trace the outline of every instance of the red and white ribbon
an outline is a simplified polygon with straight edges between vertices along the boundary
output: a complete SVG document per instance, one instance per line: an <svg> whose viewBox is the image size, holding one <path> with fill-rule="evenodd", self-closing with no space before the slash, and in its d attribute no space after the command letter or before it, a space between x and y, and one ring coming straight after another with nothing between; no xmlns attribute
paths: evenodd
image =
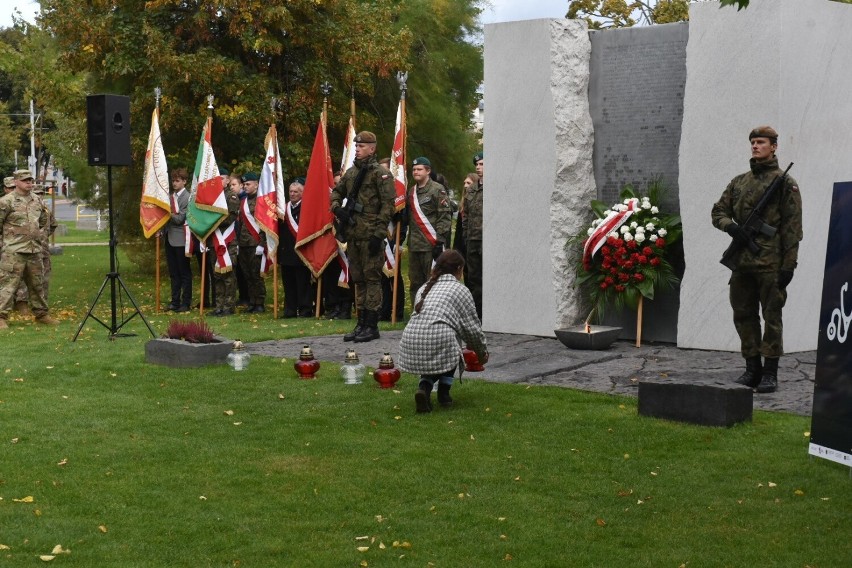
<svg viewBox="0 0 852 568"><path fill-rule="evenodd" d="M585 242L583 255L584 263L588 263L594 255L603 245L606 241L608 235L616 230L627 221L627 220L639 207L639 200L634 198L629 200L624 210L620 211L612 211L593 232Z"/></svg>

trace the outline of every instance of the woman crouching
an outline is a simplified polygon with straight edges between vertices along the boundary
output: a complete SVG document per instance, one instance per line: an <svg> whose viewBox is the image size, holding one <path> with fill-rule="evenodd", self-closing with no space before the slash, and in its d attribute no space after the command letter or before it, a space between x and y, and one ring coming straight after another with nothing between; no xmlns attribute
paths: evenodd
<svg viewBox="0 0 852 568"><path fill-rule="evenodd" d="M488 362L486 342L471 293L461 282L465 260L456 250L446 250L437 259L428 281L417 292L412 316L403 332L400 344L400 368L407 372L420 375L420 381L415 396L416 412L427 413L432 411L431 394L434 384L438 382L437 401L443 407L450 407L453 401L449 394L455 371L462 360L462 344L475 351L481 363Z"/></svg>

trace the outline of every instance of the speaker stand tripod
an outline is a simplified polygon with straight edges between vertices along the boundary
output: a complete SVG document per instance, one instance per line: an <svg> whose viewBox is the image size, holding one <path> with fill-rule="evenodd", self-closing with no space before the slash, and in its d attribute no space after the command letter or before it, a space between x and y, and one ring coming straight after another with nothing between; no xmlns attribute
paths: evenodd
<svg viewBox="0 0 852 568"><path fill-rule="evenodd" d="M86 315L80 324L74 336L72 341L76 341L87 320L91 318L108 330L110 338L135 336L137 334L120 334L119 330L138 314L154 338L157 334L141 312L136 302L127 288L116 269L116 242L114 234L113 221L112 167L110 164L107 171L108 183L108 205L110 265L110 270L100 288ZM108 324L97 317L93 312L108 283L110 284L111 309L111 324ZM116 300L117 287L123 290L135 310L118 324Z"/></svg>

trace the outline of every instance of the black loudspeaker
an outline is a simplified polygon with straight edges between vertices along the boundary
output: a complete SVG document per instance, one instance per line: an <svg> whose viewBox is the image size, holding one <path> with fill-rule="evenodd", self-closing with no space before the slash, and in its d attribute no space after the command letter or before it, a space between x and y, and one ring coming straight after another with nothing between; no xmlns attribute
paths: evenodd
<svg viewBox="0 0 852 568"><path fill-rule="evenodd" d="M117 95L102 94L87 96L87 120L88 162L90 166L124 166L131 165L130 135L130 97Z"/></svg>

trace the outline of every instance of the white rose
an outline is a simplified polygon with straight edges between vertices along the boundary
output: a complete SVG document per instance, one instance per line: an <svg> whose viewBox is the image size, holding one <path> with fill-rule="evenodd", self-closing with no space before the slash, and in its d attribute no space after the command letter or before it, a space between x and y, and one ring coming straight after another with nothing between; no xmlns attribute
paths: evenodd
<svg viewBox="0 0 852 568"><path fill-rule="evenodd" d="M618 233L614 232L610 232L607 236L609 238L618 238Z"/></svg>
<svg viewBox="0 0 852 568"><path fill-rule="evenodd" d="M638 227L638 223L634 221L630 223L630 228L636 229Z"/></svg>
<svg viewBox="0 0 852 568"><path fill-rule="evenodd" d="M656 206L652 206L651 208L651 212L652 214L656 214L660 211L659 210Z"/></svg>
<svg viewBox="0 0 852 568"><path fill-rule="evenodd" d="M587 231L587 233L590 237L594 232L594 227L590 227Z"/></svg>
<svg viewBox="0 0 852 568"><path fill-rule="evenodd" d="M620 228L620 232L623 234L627 234L631 228L626 225L622 225Z"/></svg>
<svg viewBox="0 0 852 568"><path fill-rule="evenodd" d="M658 231L658 235L661 237L665 237L667 233L666 229L664 228L660 228Z"/></svg>
<svg viewBox="0 0 852 568"><path fill-rule="evenodd" d="M645 231L645 228L641 226L637 226L636 228L635 226L635 232L638 234L642 233L643 235Z"/></svg>
<svg viewBox="0 0 852 568"><path fill-rule="evenodd" d="M641 243L645 241L646 239L645 235L641 232L637 232L635 239L637 243Z"/></svg>
<svg viewBox="0 0 852 568"><path fill-rule="evenodd" d="M649 241L653 243L658 239L657 235L653 234L649 236Z"/></svg>
<svg viewBox="0 0 852 568"><path fill-rule="evenodd" d="M653 231L655 229L655 225L653 223L649 222L646 226L645 224L645 229L649 231Z"/></svg>

